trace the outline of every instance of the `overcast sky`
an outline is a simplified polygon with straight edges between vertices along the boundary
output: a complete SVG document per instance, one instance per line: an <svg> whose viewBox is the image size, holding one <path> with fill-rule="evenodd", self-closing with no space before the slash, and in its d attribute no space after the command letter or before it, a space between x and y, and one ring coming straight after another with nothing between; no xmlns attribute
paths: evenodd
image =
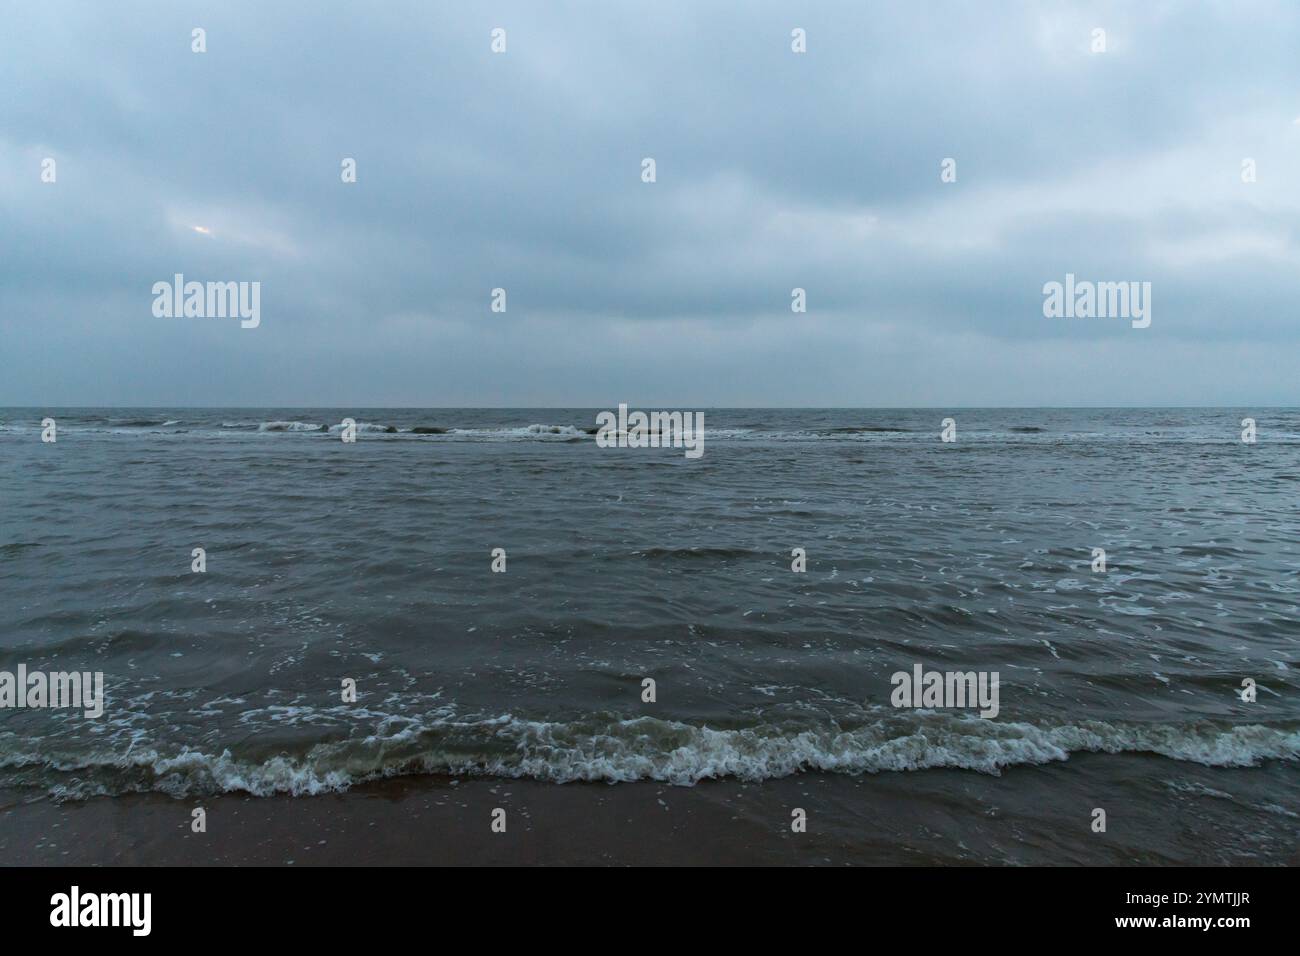
<svg viewBox="0 0 1300 956"><path fill-rule="evenodd" d="M1292 2L1008 3L711 2L113 3L5 0L0 18L0 405L234 405L831 406L1300 404L1300 6ZM216 318L155 318L151 287L181 272L187 279L261 282L261 327ZM1043 317L1043 283L1079 279L1152 282L1152 323ZM791 313L791 288L807 289L807 314ZM343 158L356 158L357 183L340 181ZM489 310L494 287L507 289L506 313ZM642 183L642 158L656 159L657 183ZM191 52L193 27L205 28L207 53ZM793 28L806 30L807 53L791 52ZM940 182L944 158L956 159L957 182ZM507 52L493 54L490 32L505 29ZM56 160L56 183L40 181L44 158ZM1106 30L1106 52L1092 53L1093 28ZM1257 182L1242 182L1243 159L1254 159Z"/></svg>

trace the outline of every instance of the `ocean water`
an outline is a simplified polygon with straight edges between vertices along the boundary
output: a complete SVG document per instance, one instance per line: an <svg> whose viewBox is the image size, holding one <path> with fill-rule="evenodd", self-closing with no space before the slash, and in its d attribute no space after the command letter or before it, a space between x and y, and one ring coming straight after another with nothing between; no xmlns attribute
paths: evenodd
<svg viewBox="0 0 1300 956"><path fill-rule="evenodd" d="M1300 634L1300 409L704 410L704 456L692 461L679 449L598 448L593 409L0 409L0 670L103 671L107 706L99 720L66 710L0 710L0 785L63 800L137 791L314 795L380 777L434 775L693 785L710 777L759 781L806 772L888 775L938 766L991 775L1095 752L1143 755L1142 767L1176 781L1180 764L1249 772L1300 758L1297 651ZM891 674L925 669L999 672L1000 714L893 708ZM329 429L347 416L363 424L353 445ZM41 442L41 418L57 419L58 442ZM1242 443L1240 420L1258 421L1258 442ZM952 415L958 440L940 442L940 421ZM1106 549L1107 573L1092 572L1092 548ZM793 548L806 549L807 572L791 571ZM206 549L207 572L190 571L195 547ZM357 703L340 699L344 679L356 681ZM494 548L506 551L506 573L491 571ZM656 701L642 702L643 679L655 680ZM1245 678L1256 682L1257 701L1240 699Z"/></svg>

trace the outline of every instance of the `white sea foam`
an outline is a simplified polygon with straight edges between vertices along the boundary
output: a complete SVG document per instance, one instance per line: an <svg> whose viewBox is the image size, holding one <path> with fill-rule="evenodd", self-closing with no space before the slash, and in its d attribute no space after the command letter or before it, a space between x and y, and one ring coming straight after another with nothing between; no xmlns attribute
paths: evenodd
<svg viewBox="0 0 1300 956"><path fill-rule="evenodd" d="M340 790L369 779L412 774L469 775L534 779L559 783L582 781L627 782L645 779L683 786L724 776L753 782L808 771L859 774L947 767L996 774L1008 766L1066 761L1073 753L1146 753L1216 767L1251 767L1265 760L1300 760L1300 731L1252 725L1230 727L1126 725L1094 721L1055 726L1000 722L920 712L907 721L885 720L852 730L810 729L786 731L770 726L722 730L651 718L570 723L521 720L511 716L474 720L440 719L379 724L386 731L366 738L318 744L299 756L280 754L259 762L230 754L186 750L172 755L141 748L124 754L44 755L8 740L0 752L0 768L37 767L76 777L76 787L60 779L56 791L68 795L153 789L178 795L196 792L308 795Z"/></svg>
<svg viewBox="0 0 1300 956"><path fill-rule="evenodd" d="M590 437L586 431L570 425L542 424L533 424L528 426L518 427L478 428L449 428L447 434L466 437L506 439L553 438L585 438Z"/></svg>
<svg viewBox="0 0 1300 956"><path fill-rule="evenodd" d="M364 422L356 422L356 431L360 433L378 433L391 432L397 430L392 426L376 423ZM337 423L329 426L329 431L333 433L337 433L341 431L343 427L341 423Z"/></svg>
<svg viewBox="0 0 1300 956"><path fill-rule="evenodd" d="M272 421L260 423L258 430L262 432L288 432L311 431L320 431L324 429L321 424L296 421Z"/></svg>

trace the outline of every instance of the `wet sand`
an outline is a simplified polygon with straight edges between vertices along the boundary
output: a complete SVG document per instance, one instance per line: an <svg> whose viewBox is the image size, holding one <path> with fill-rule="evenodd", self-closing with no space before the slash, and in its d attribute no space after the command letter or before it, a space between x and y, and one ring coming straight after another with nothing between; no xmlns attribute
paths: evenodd
<svg viewBox="0 0 1300 956"><path fill-rule="evenodd" d="M62 803L13 791L0 794L0 862L10 865L325 865L534 864L945 865L1276 865L1300 863L1300 769L1279 762L1258 768L1210 768L1145 755L1078 755L1065 763L1011 768L999 777L950 769L859 776L807 774L752 784L722 779L684 788L652 783L563 785L504 779L395 778L316 797L253 797L229 793L199 801L146 793ZM200 805L207 811L207 833L191 833L191 810ZM1090 827L1095 806L1107 811L1107 831L1095 834ZM791 832L792 809L807 811L807 832ZM492 810L506 810L506 833L491 832ZM1133 800L1135 781L1143 798Z"/></svg>

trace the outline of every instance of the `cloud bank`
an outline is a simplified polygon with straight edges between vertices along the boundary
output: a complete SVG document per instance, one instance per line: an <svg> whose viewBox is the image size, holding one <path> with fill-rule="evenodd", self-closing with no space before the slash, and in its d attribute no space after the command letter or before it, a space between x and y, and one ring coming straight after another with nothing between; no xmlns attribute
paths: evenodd
<svg viewBox="0 0 1300 956"><path fill-rule="evenodd" d="M1011 4L701 3L334 4L54 3L11 5L0 47L0 359L0 404L236 405L779 406L1295 404L1300 323L1295 312L1300 273L1300 9L1289 3ZM1152 326L1135 331L1127 321L1045 319L1042 286L1069 273L1092 280L1152 282ZM178 273L199 280L260 281L262 323L154 317L150 287ZM790 312L794 287L807 290L807 313ZM507 290L507 312L490 311L492 289ZM655 158L657 182L641 182L642 158ZM806 30L807 53L791 52L792 29ZM342 159L356 159L357 182L341 182ZM492 29L506 30L506 53L492 53ZM206 31L206 53L191 52L193 28ZM943 159L956 160L956 182L940 181ZM44 159L56 160L57 181L42 182ZM1105 29L1106 52L1092 52L1094 29Z"/></svg>

